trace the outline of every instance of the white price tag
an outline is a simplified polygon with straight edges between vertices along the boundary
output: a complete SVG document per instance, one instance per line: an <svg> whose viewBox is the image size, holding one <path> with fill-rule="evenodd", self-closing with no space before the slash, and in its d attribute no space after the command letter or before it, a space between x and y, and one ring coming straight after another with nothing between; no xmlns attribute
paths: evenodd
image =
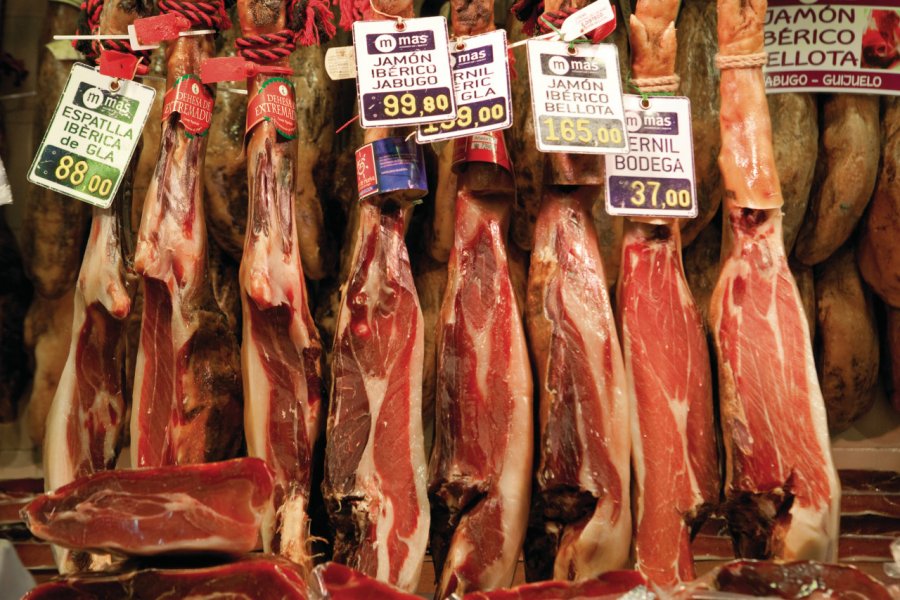
<svg viewBox="0 0 900 600"><path fill-rule="evenodd" d="M575 44L571 53L567 43L560 41L530 40L527 44L527 52L537 149L543 152L564 152L588 154L626 153L628 148L624 124L624 117L617 48L610 44Z"/></svg>
<svg viewBox="0 0 900 600"><path fill-rule="evenodd" d="M29 181L85 202L105 208L110 206L138 143L156 92L154 88L128 80L119 80L101 74L87 65L75 63L60 99L27 177Z"/></svg>
<svg viewBox="0 0 900 600"><path fill-rule="evenodd" d="M510 80L505 30L497 30L468 38L450 45L451 64L453 68L454 90L457 112L456 120L418 126L417 141L421 144L508 128L512 123Z"/></svg>
<svg viewBox="0 0 900 600"><path fill-rule="evenodd" d="M615 28L615 14L608 0L597 0L567 17L559 28L564 40L569 41L579 38L589 32L602 27L608 27Z"/></svg>
<svg viewBox="0 0 900 600"><path fill-rule="evenodd" d="M694 166L690 101L685 97L648 97L646 104L639 95L624 95L624 102L630 150L627 154L610 155L606 157L606 206L608 214L674 218L695 218L698 212Z"/></svg>
<svg viewBox="0 0 900 600"><path fill-rule="evenodd" d="M356 21L352 28L356 60L357 86L362 127L367 128L407 125L445 121L456 118L446 19L441 16L403 20L401 25L394 21Z"/></svg>
<svg viewBox="0 0 900 600"><path fill-rule="evenodd" d="M331 47L326 51L324 65L327 73L332 80L350 79L356 77L355 53L353 46Z"/></svg>

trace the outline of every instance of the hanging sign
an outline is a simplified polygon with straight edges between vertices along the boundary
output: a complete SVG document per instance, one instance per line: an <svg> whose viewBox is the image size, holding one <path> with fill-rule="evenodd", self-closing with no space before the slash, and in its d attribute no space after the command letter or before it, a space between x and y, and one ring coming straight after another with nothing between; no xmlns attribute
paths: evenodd
<svg viewBox="0 0 900 600"><path fill-rule="evenodd" d="M802 91L813 92L842 92L898 95L900 91L900 4L894 0L769 0L766 16L764 37L767 62L764 69L767 93Z"/></svg>
<svg viewBox="0 0 900 600"><path fill-rule="evenodd" d="M126 79L117 79L103 75L86 65L75 63L27 177L29 181L85 202L105 208L110 206L138 143L155 95L154 88Z"/></svg>
<svg viewBox="0 0 900 600"><path fill-rule="evenodd" d="M362 128L372 128L446 121L457 118L453 90L453 77L451 71L446 20L442 17L428 17L397 21L355 21L352 27L357 76L357 87Z"/></svg>
<svg viewBox="0 0 900 600"><path fill-rule="evenodd" d="M453 68L454 91L457 110L456 120L420 125L417 131L417 142L426 143L508 128L512 123L510 80L505 30L498 30L450 43L451 64Z"/></svg>
<svg viewBox="0 0 900 600"><path fill-rule="evenodd" d="M696 195L690 102L686 97L650 97L646 101L639 95L624 95L626 122L629 139L629 152L625 154L607 155L606 160L606 206L608 214L654 217L696 217L698 212Z"/></svg>
<svg viewBox="0 0 900 600"><path fill-rule="evenodd" d="M541 152L564 152L588 154L626 153L628 147L624 124L624 117L617 48L610 44L570 44L560 41L530 40L527 44L528 67L531 86L533 115L537 147Z"/></svg>

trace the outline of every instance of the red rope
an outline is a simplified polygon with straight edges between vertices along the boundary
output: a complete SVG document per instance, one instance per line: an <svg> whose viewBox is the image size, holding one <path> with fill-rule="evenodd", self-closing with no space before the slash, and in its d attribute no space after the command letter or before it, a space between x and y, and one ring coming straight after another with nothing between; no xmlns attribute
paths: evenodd
<svg viewBox="0 0 900 600"><path fill-rule="evenodd" d="M194 1L188 0L159 0L158 4L160 12L164 14L175 12L185 16L191 23L192 27L209 28L220 30L231 28L231 22L227 14L222 0L198 0Z"/></svg>
<svg viewBox="0 0 900 600"><path fill-rule="evenodd" d="M297 45L307 46L327 42L335 33L334 17L328 0L290 0L287 8L289 27L275 33L251 35L237 38L235 43L239 56L258 64L272 63L286 58L293 52Z"/></svg>
<svg viewBox="0 0 900 600"><path fill-rule="evenodd" d="M239 55L248 60L260 64L276 62L289 56L295 48L295 33L289 29L284 29L276 33L247 36L236 38L235 43Z"/></svg>
<svg viewBox="0 0 900 600"><path fill-rule="evenodd" d="M133 51L130 44L127 40L94 40L81 40L73 41L73 46L89 59L95 62L104 50L112 50L135 54L140 60L136 73L143 76L149 72L149 51ZM77 29L77 35L98 35L99 22L103 7L104 0L85 0L81 6L82 13L80 17Z"/></svg>

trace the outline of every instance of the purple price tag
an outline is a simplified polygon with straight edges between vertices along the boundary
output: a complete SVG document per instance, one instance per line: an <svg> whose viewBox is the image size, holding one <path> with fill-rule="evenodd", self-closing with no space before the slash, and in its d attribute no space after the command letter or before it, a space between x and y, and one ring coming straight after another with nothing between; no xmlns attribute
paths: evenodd
<svg viewBox="0 0 900 600"><path fill-rule="evenodd" d="M614 176L609 178L609 201L612 208L619 209L641 211L650 209L663 211L668 210L679 212L690 210L692 203L692 182L688 179L633 177L624 177Z"/></svg>

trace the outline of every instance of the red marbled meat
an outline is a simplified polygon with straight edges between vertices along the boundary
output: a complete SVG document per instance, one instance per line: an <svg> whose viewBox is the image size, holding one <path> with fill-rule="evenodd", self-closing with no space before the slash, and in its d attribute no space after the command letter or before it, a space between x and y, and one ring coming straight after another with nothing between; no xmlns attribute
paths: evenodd
<svg viewBox="0 0 900 600"><path fill-rule="evenodd" d="M43 584L30 591L22 600L49 600L63 598L74 600L118 600L125 598L136 600L156 600L162 598L189 598L193 600L304 600L308 597L306 584L294 564L286 560L272 557L260 557L212 567L193 569L150 569L119 574L80 576Z"/></svg>
<svg viewBox="0 0 900 600"><path fill-rule="evenodd" d="M35 536L66 548L112 552L128 555L156 555L168 553L209 552L243 553L255 549L262 515L272 495L272 472L263 461L255 458L243 458L223 462L198 465L163 467L152 469L104 471L75 481L35 499L22 511L23 520Z"/></svg>
<svg viewBox="0 0 900 600"><path fill-rule="evenodd" d="M797 599L817 597L847 600L889 600L893 598L884 585L852 566L820 563L809 561L782 563L755 561L735 561L713 571L710 577L713 589L726 592L749 595L791 599Z"/></svg>
<svg viewBox="0 0 900 600"><path fill-rule="evenodd" d="M634 390L632 433L632 458L635 482L635 547L637 568L658 585L672 585L695 578L690 544L692 528L718 500L720 486L713 412L712 379L708 349L701 315L690 293L682 265L678 225L652 225L628 222L626 226L617 299L625 365Z"/></svg>
<svg viewBox="0 0 900 600"><path fill-rule="evenodd" d="M432 545L439 582L437 597L442 598L451 593L493 589L511 584L525 534L531 478L532 430L532 383L525 336L510 277L506 245L506 237L512 198L506 196L479 198L467 191L466 174L462 174L456 200L455 238L448 266L449 277L438 322L435 444L430 463L429 491L432 502L434 523Z"/></svg>
<svg viewBox="0 0 900 600"><path fill-rule="evenodd" d="M367 576L340 563L331 562L316 567L313 573L314 588L321 597L333 600L365 600L369 599L390 600L419 600L419 596L404 592L390 585Z"/></svg>
<svg viewBox="0 0 900 600"><path fill-rule="evenodd" d="M629 401L630 395L591 212L597 189L585 186L573 189L550 187L545 189L536 225L526 309L530 348L540 382L540 433L534 509L544 522L530 531L526 554L530 579L586 579L623 566L628 559L631 536L631 511L629 499L630 460Z"/></svg>
<svg viewBox="0 0 900 600"><path fill-rule="evenodd" d="M628 593L648 584L640 573L633 571L612 571L601 575L595 579L588 579L578 582L549 581L522 585L511 589L466 594L463 600L614 600L624 596L631 597ZM648 591L643 594L638 594L635 598L652 598Z"/></svg>
<svg viewBox="0 0 900 600"><path fill-rule="evenodd" d="M423 321L404 240L405 220L403 208L378 206L362 200L349 278L342 292L332 359L332 391L327 428L324 492L333 526L336 530L334 559L366 574L406 590L416 589L424 557L430 519L425 486L425 457L421 413L422 375L424 346Z"/></svg>

